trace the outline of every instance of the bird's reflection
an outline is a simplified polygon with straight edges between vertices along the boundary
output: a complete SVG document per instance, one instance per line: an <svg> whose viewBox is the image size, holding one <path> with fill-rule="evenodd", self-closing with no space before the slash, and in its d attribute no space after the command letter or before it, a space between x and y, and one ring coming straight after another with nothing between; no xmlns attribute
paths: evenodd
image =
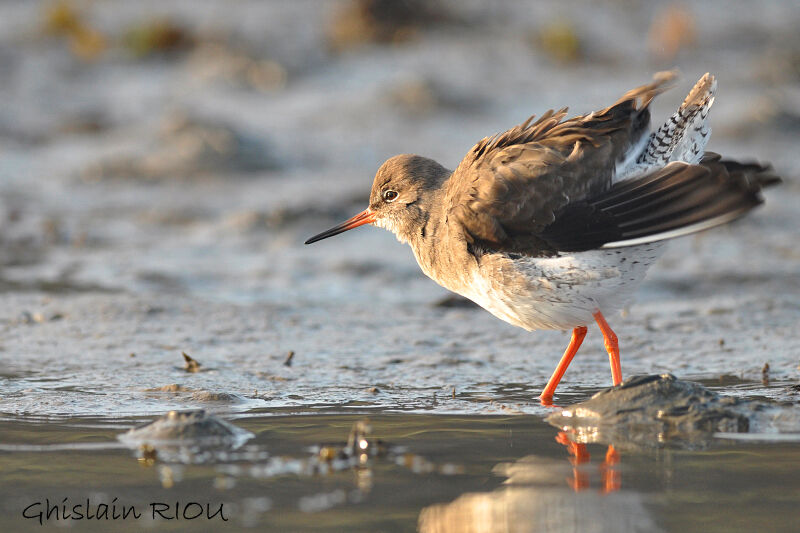
<svg viewBox="0 0 800 533"><path fill-rule="evenodd" d="M567 484L576 492L590 488L590 480L589 471L583 466L590 463L591 457L587 449L586 444L572 441L566 431L560 431L554 439L559 443L564 445L569 455L568 461L573 465L573 477L567 480ZM598 466L601 481L600 490L605 493L613 492L619 490L621 486L621 472L615 467L620 461L620 456L613 445L609 445L606 451L604 459Z"/></svg>
<svg viewBox="0 0 800 533"><path fill-rule="evenodd" d="M558 432L555 441L564 446L569 456L568 460L573 466L573 477L567 480L568 485L576 492L590 488L588 471L581 466L590 462L591 457L584 442L570 438L570 433L562 430ZM598 467L601 479L601 491L607 493L619 490L621 486L621 474L615 466L620 462L620 455L611 443L607 449L604 460ZM559 410L559 406L555 405L550 398L539 399L542 405Z"/></svg>
<svg viewBox="0 0 800 533"><path fill-rule="evenodd" d="M567 453L566 460L534 455L528 455L512 463L502 463L495 466L494 473L506 478L502 486L491 492L464 494L450 503L433 505L423 509L419 517L419 530L425 533L470 532L484 533L517 531L548 532L659 531L645 507L640 493L621 490L620 455L613 446L608 446L602 461L593 465L587 445L571 440L567 432L560 431L554 439L564 446Z"/></svg>

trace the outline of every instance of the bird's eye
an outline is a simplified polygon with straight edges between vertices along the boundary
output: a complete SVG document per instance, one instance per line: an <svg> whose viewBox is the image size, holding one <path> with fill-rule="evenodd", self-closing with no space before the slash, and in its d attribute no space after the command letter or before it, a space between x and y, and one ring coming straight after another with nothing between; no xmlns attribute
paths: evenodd
<svg viewBox="0 0 800 533"><path fill-rule="evenodd" d="M382 196L384 201L388 202L392 202L393 201L398 197L398 193L395 191L391 190L387 190L385 191L384 191Z"/></svg>

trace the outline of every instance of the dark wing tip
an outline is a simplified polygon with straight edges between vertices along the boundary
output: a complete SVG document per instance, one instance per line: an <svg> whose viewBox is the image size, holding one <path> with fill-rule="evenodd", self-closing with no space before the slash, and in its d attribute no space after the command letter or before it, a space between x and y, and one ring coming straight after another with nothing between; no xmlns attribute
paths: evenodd
<svg viewBox="0 0 800 533"><path fill-rule="evenodd" d="M569 204L556 214L556 220L541 233L542 239L560 251L581 251L603 247L625 246L663 240L689 234L729 222L745 214L763 202L760 192L763 187L780 183L780 178L771 172L771 167L753 163L741 163L722 159L711 152L697 165L680 162L672 163L660 170L641 177L617 183L601 195L580 202Z"/></svg>

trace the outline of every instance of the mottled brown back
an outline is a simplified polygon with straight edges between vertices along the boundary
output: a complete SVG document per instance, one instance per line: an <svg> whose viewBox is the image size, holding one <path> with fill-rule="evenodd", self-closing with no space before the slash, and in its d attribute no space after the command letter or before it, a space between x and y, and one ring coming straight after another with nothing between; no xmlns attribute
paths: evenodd
<svg viewBox="0 0 800 533"><path fill-rule="evenodd" d="M536 235L555 220L555 213L571 201L600 193L610 187L616 164L626 156L631 147L648 134L650 118L648 105L655 96L668 88L666 84L674 78L674 73L658 73L653 82L628 92L612 106L597 112L564 120L567 110L549 111L534 123L531 119L508 131L477 143L463 160L445 185L445 206L449 225L460 224L467 242L502 250L537 255L555 253L554 249Z"/></svg>

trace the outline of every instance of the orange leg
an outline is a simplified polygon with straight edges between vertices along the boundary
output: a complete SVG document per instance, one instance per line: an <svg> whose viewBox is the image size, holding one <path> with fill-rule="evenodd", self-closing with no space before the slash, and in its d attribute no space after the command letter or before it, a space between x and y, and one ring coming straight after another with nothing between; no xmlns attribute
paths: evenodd
<svg viewBox="0 0 800 533"><path fill-rule="evenodd" d="M587 332L587 327L583 326L578 326L573 329L571 340L563 356L548 382L540 397L542 404L547 405L551 405L555 390L566 371L568 367L578 350Z"/></svg>
<svg viewBox="0 0 800 533"><path fill-rule="evenodd" d="M616 335L608 324L599 309L593 315L604 336L604 343L609 356L612 375L612 380L613 386L618 386L622 381L622 376L620 358L619 354L618 339Z"/></svg>

